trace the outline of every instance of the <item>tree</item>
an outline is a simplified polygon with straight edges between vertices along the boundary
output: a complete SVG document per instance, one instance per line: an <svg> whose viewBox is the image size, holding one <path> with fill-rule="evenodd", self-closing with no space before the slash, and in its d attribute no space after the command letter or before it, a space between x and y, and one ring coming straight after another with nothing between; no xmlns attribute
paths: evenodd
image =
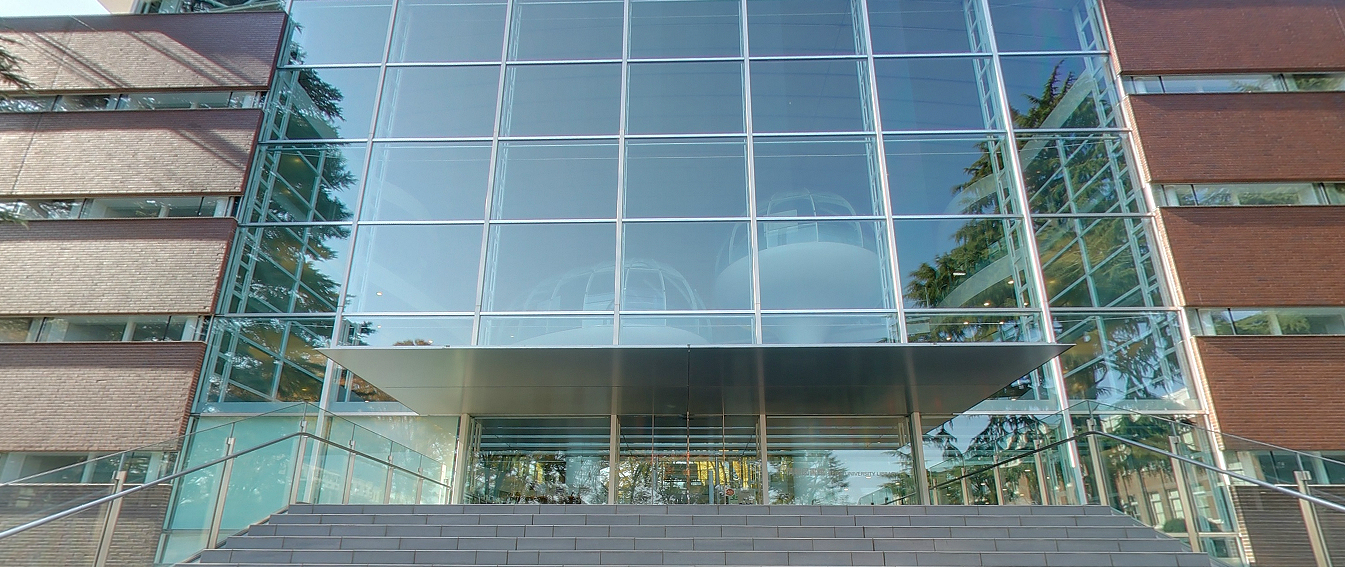
<svg viewBox="0 0 1345 567"><path fill-rule="evenodd" d="M6 45L15 45L17 41L7 38L0 37L0 85L12 85L24 91L30 91L34 85L23 76L20 64L22 60L7 49ZM0 204L0 224L9 223L25 224L24 219L11 207ZM5 97L1 93L0 98Z"/></svg>
<svg viewBox="0 0 1345 567"><path fill-rule="evenodd" d="M34 85L23 76L20 65L23 60L9 51L6 45L16 45L17 41L12 39L0 37L0 84L7 84L15 86L25 91L33 90Z"/></svg>

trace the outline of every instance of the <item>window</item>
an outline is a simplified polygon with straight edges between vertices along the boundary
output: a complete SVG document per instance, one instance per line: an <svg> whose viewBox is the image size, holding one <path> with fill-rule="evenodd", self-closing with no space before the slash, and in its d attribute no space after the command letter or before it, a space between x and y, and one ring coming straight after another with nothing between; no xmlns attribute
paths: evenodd
<svg viewBox="0 0 1345 567"><path fill-rule="evenodd" d="M17 317L0 318L0 343L29 342L107 342L186 341L200 340L199 334L202 329L202 318L198 316L172 316L162 315L134 316L116 315L112 316Z"/></svg>
<svg viewBox="0 0 1345 567"><path fill-rule="evenodd" d="M97 111L108 110L154 110L244 108L260 108L263 104L266 93L217 91L213 92L187 92L153 93L12 96L0 97L0 113Z"/></svg>
<svg viewBox="0 0 1345 567"><path fill-rule="evenodd" d="M1304 91L1345 91L1345 73L1293 73L1289 74L1237 74L1126 76L1123 82L1128 94L1230 93L1285 92Z"/></svg>
<svg viewBox="0 0 1345 567"><path fill-rule="evenodd" d="M0 201L0 211L24 220L48 220L126 218L226 217L233 213L234 198L222 196L206 196L202 197L141 197L43 200L29 199L10 201Z"/></svg>
<svg viewBox="0 0 1345 567"><path fill-rule="evenodd" d="M1345 308L1331 307L1308 308L1203 308L1193 310L1193 332L1200 335L1345 335Z"/></svg>
<svg viewBox="0 0 1345 567"><path fill-rule="evenodd" d="M1158 194L1160 204L1170 206L1253 206L1276 205L1345 205L1345 183L1309 183L1287 182L1281 183L1208 184L1164 184Z"/></svg>

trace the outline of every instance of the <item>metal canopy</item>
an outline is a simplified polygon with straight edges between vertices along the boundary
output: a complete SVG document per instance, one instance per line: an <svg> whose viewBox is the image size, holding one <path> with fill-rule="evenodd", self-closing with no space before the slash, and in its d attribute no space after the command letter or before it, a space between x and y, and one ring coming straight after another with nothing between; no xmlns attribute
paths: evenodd
<svg viewBox="0 0 1345 567"><path fill-rule="evenodd" d="M1072 346L1044 343L880 344L813 345L488 347L336 347L320 351L421 415L576 415L649 414L904 415L917 410L931 415L963 412Z"/></svg>

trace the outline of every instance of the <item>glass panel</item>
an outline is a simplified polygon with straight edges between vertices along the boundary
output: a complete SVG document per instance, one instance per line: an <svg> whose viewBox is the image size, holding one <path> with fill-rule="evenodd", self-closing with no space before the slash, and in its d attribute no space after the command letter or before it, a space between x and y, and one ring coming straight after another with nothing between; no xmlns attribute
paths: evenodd
<svg viewBox="0 0 1345 567"><path fill-rule="evenodd" d="M909 426L904 418L876 417L771 417L767 419L768 458L771 504L804 505L887 504L910 483Z"/></svg>
<svg viewBox="0 0 1345 567"><path fill-rule="evenodd" d="M757 215L762 217L865 216L883 215L882 192L879 180L877 152L873 138L812 138L790 139L763 138L755 141Z"/></svg>
<svg viewBox="0 0 1345 567"><path fill-rule="evenodd" d="M482 232L481 225L410 225L406 226L364 226L359 229L346 299L348 311L390 312L411 311L473 311L475 305Z"/></svg>
<svg viewBox="0 0 1345 567"><path fill-rule="evenodd" d="M886 137L885 142L888 177L893 214L986 214L1009 213L1015 209L1006 143L1001 137L983 138L975 137L957 138Z"/></svg>
<svg viewBox="0 0 1345 567"><path fill-rule="evenodd" d="M766 309L853 308L889 308L893 306L887 243L882 222L856 221L775 221L759 223L759 257L761 305ZM750 278L750 259L739 255L739 242L746 234L738 231L721 258L728 261L718 277L722 285Z"/></svg>
<svg viewBox="0 0 1345 567"><path fill-rule="evenodd" d="M491 150L489 143L382 143L375 144L361 212L362 218L373 220L483 219Z"/></svg>
<svg viewBox="0 0 1345 567"><path fill-rule="evenodd" d="M581 310L612 310L614 301L616 232L613 223L589 223L583 224L520 225L492 225L486 284L483 301L487 311Z"/></svg>
<svg viewBox="0 0 1345 567"><path fill-rule="evenodd" d="M27 342L30 336L30 329L33 325L34 319L30 318L0 318L0 343Z"/></svg>
<svg viewBox="0 0 1345 567"><path fill-rule="evenodd" d="M118 104L118 109L137 110L194 109L227 108L232 106L233 97L231 92L165 93L133 93L125 96Z"/></svg>
<svg viewBox="0 0 1345 567"><path fill-rule="evenodd" d="M757 61L752 64L753 129L760 132L810 132L827 131L842 132L867 131L871 129L872 121L867 110L867 74L862 61L842 60L806 60L802 61Z"/></svg>
<svg viewBox="0 0 1345 567"><path fill-rule="evenodd" d="M249 207L243 216L253 222L343 221L351 219L359 189L364 159L364 147L355 145L326 144L328 145L262 146L261 172L256 196L245 201Z"/></svg>
<svg viewBox="0 0 1345 567"><path fill-rule="evenodd" d="M1143 196L1134 188L1122 138L1112 135L1019 135L1020 162L1032 212L1050 214L1099 213L1137 213L1145 210Z"/></svg>
<svg viewBox="0 0 1345 567"><path fill-rule="evenodd" d="M482 316L479 344L488 345L568 346L573 345L613 345L614 329L613 317L594 317L556 316L550 317Z"/></svg>
<svg viewBox="0 0 1345 567"><path fill-rule="evenodd" d="M745 216L747 211L746 148L743 139L724 140L627 141L624 213L627 217L732 217Z"/></svg>
<svg viewBox="0 0 1345 567"><path fill-rule="evenodd" d="M991 73L989 60L981 58L934 58L930 59L881 59L875 62L880 105L884 130L972 130L992 128L998 125L990 81Z"/></svg>
<svg viewBox="0 0 1345 567"><path fill-rule="evenodd" d="M331 312L335 310L345 272L350 233L349 226L289 226L240 229L236 244L238 257L250 259L237 268L234 283L229 287L227 312L240 313Z"/></svg>
<svg viewBox="0 0 1345 567"><path fill-rule="evenodd" d="M502 54L506 12L506 2L499 0L400 0L389 61L396 62L455 61L498 61Z"/></svg>
<svg viewBox="0 0 1345 567"><path fill-rule="evenodd" d="M61 95L56 100L53 110L58 111L79 111L112 110L116 108L120 101L119 95L97 94L95 95Z"/></svg>
<svg viewBox="0 0 1345 567"><path fill-rule="evenodd" d="M629 345L675 345L698 344L753 344L753 320L751 316L650 316L622 315L619 337L619 343Z"/></svg>
<svg viewBox="0 0 1345 567"><path fill-rule="evenodd" d="M0 100L0 112L46 112L51 110L58 97L54 96L12 96L8 95Z"/></svg>
<svg viewBox="0 0 1345 567"><path fill-rule="evenodd" d="M1163 305L1157 273L1149 247L1144 220L1137 218L1074 218L1036 221L1036 235L1051 306L1070 307L1090 306L1105 307Z"/></svg>
<svg viewBox="0 0 1345 567"><path fill-rule="evenodd" d="M37 342L63 342L122 341L127 329L128 321L126 317L110 316L112 317L88 317L48 318L44 322L37 338Z"/></svg>
<svg viewBox="0 0 1345 567"><path fill-rule="evenodd" d="M520 0L514 4L509 57L515 60L614 59L621 59L624 10L623 3L619 1L598 1Z"/></svg>
<svg viewBox="0 0 1345 567"><path fill-rule="evenodd" d="M1047 129L1113 127L1117 125L1116 111L1117 97L1113 86L1110 67L1105 57L1077 57L1038 56L1034 57L1005 57L1001 60L1006 92L1016 126L1023 129L1040 128Z"/></svg>
<svg viewBox="0 0 1345 567"><path fill-rule="evenodd" d="M487 418L479 420L479 448L473 456L465 486L464 501L470 503L508 503L599 504L607 502L610 419L604 416L599 418Z"/></svg>
<svg viewBox="0 0 1345 567"><path fill-rule="evenodd" d="M379 137L431 137L490 136L493 132L495 120L496 95L499 79L499 66L483 67L441 67L389 69L386 78L376 132Z"/></svg>
<svg viewBox="0 0 1345 567"><path fill-rule="evenodd" d="M633 0L630 5L630 43L629 52L631 58L664 58L736 56L741 54L740 37L740 3L732 0Z"/></svg>
<svg viewBox="0 0 1345 567"><path fill-rule="evenodd" d="M976 0L953 1L943 0L868 0L869 20L874 53L949 53L975 51L986 51L981 31L984 27Z"/></svg>
<svg viewBox="0 0 1345 567"><path fill-rule="evenodd" d="M951 314L909 313L906 318L907 341L918 343L967 342L1039 342L1043 340L1039 314L1032 313L1012 314L986 313L957 313Z"/></svg>
<svg viewBox="0 0 1345 567"><path fill-rule="evenodd" d="M621 460L619 474L617 502L637 504L758 504L761 491L756 416L748 415L619 415Z"/></svg>
<svg viewBox="0 0 1345 567"><path fill-rule="evenodd" d="M1160 88L1157 92L1174 93L1211 93L1234 92L1267 92L1284 91L1286 87L1276 75L1268 74L1245 75L1193 76L1166 76L1158 77Z"/></svg>
<svg viewBox="0 0 1345 567"><path fill-rule="evenodd" d="M989 0L998 48L1002 51L1055 51L1100 50L1106 49L1099 31L1097 9L1093 0Z"/></svg>
<svg viewBox="0 0 1345 567"><path fill-rule="evenodd" d="M270 133L269 139L350 138L364 138L368 136L378 82L378 68L338 68L334 69L307 69L277 72L275 91L279 107L275 117L276 122Z"/></svg>
<svg viewBox="0 0 1345 567"><path fill-rule="evenodd" d="M895 223L899 267L901 272L906 306L913 308L997 307L1025 307L1033 304L1027 273L1029 263L1028 252L1024 249L1020 222L986 217L982 219L900 220Z"/></svg>
<svg viewBox="0 0 1345 567"><path fill-rule="evenodd" d="M1070 399L1093 399L1112 404L1124 401L1123 406L1151 409L1195 407L1196 401L1187 386L1180 364L1178 321L1176 312L1133 314L1056 314L1057 342L1076 344L1059 357L1065 373L1065 381Z"/></svg>
<svg viewBox="0 0 1345 567"><path fill-rule="evenodd" d="M619 64L590 64L586 65L547 65L511 66L506 74L505 99L509 103L503 111L501 133L509 136L616 134L619 126L621 69Z"/></svg>
<svg viewBox="0 0 1345 567"><path fill-rule="evenodd" d="M571 218L615 218L618 180L618 145L614 142L506 142L500 144L494 194L492 198L492 218L503 219Z"/></svg>
<svg viewBox="0 0 1345 567"><path fill-rule="evenodd" d="M1288 76L1288 88L1292 91L1336 91L1345 90L1345 74L1337 73L1295 73Z"/></svg>
<svg viewBox="0 0 1345 567"><path fill-rule="evenodd" d="M1272 311L1277 321L1281 334L1288 335L1338 335L1345 334L1345 318L1341 313L1326 309L1277 309Z"/></svg>
<svg viewBox="0 0 1345 567"><path fill-rule="evenodd" d="M656 63L630 64L629 71L627 131L632 134L744 132L742 63L733 62L710 62L706 63Z"/></svg>
<svg viewBox="0 0 1345 567"><path fill-rule="evenodd" d="M392 4L391 0L295 0L289 10L293 32L291 42L295 47L289 58L291 63L321 64L336 63L379 63L383 56Z"/></svg>
<svg viewBox="0 0 1345 567"><path fill-rule="evenodd" d="M733 234L747 232L747 223L719 222L696 222L692 223L632 223L624 225L622 309L636 311L653 310L746 309L752 309L750 280L732 277L720 278L719 258Z"/></svg>
<svg viewBox="0 0 1345 567"><path fill-rule="evenodd" d="M751 56L790 55L839 55L864 53L862 20L857 3L847 0L748 0L747 5Z"/></svg>
<svg viewBox="0 0 1345 567"><path fill-rule="evenodd" d="M315 349L329 347L334 325L330 318L308 319L276 319L214 318L211 325L211 350L208 356L197 407L200 413L217 413L212 404L223 402L318 401L327 358Z"/></svg>
<svg viewBox="0 0 1345 567"><path fill-rule="evenodd" d="M471 344L472 324L472 317L350 317L345 321L341 344L350 345L384 347L389 346L459 346Z"/></svg>
<svg viewBox="0 0 1345 567"><path fill-rule="evenodd" d="M770 344L886 343L899 341L896 317L887 315L860 315L838 314L798 315L781 315L767 314L762 316L763 343Z"/></svg>

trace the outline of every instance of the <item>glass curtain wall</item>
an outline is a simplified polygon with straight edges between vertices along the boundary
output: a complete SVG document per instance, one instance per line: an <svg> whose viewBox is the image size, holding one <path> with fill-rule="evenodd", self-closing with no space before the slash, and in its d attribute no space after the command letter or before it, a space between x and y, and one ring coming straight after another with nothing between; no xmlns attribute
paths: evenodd
<svg viewBox="0 0 1345 567"><path fill-rule="evenodd" d="M1073 0L291 0L291 44L268 100L268 116L219 313L211 322L211 351L197 411L258 411L279 401L319 401L338 411L405 412L398 403L315 352L325 346L681 344L1058 341L1078 346L937 431L949 439L938 451L963 449L988 427L1009 427L1084 399L1163 413L1199 410L1181 351L1180 316L1168 303L1151 242L1152 211L1138 186L1095 1ZM771 456L770 475L781 474L785 456Z"/></svg>

